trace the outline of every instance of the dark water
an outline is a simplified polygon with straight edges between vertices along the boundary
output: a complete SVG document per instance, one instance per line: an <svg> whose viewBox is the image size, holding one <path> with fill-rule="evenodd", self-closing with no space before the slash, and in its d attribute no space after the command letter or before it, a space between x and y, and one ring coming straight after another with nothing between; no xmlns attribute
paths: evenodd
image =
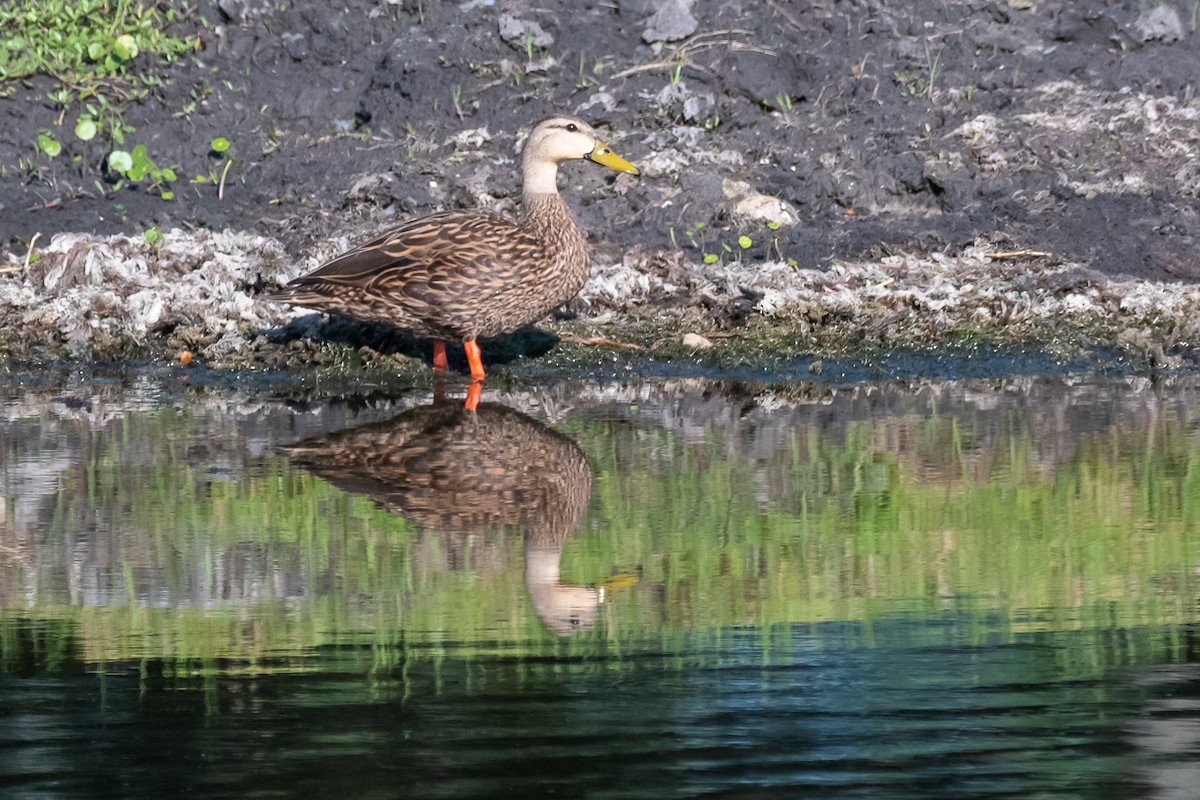
<svg viewBox="0 0 1200 800"><path fill-rule="evenodd" d="M295 405L257 393L145 383L3 393L4 518L0 523L0 795L17 798L202 797L1200 797L1200 452L1194 386L1024 380L757 390L702 382L584 385L487 397L477 416L423 397Z"/></svg>

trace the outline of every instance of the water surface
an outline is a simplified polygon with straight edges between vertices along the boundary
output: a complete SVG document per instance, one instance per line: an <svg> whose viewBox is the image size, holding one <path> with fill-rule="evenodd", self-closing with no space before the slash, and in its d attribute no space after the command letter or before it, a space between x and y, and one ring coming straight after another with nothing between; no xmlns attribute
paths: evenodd
<svg viewBox="0 0 1200 800"><path fill-rule="evenodd" d="M1193 797L1200 782L1200 533L1200 456L1195 385L1029 379L757 388L701 381L585 384L489 394L475 416L425 395L290 404L266 393L144 379L46 389L0 388L0 473L6 496L0 528L0 790L12 797L624 797Z"/></svg>

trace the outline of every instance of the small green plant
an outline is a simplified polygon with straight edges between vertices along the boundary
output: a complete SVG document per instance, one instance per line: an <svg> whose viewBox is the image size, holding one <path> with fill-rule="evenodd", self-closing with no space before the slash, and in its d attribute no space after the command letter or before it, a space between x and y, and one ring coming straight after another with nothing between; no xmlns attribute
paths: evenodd
<svg viewBox="0 0 1200 800"><path fill-rule="evenodd" d="M893 72L893 77L901 87L901 94L905 96L917 97L924 96L933 100L936 82L940 69L940 53L933 53L927 42L925 46L926 67L923 72L914 70L898 70Z"/></svg>
<svg viewBox="0 0 1200 800"><path fill-rule="evenodd" d="M720 262L726 256L731 256L735 262L741 263L744 254L751 250L754 246L754 240L749 234L738 234L733 243L723 242L718 242L721 252L704 251L702 258L704 264L712 264ZM766 224L772 233L771 245L780 261L784 260L779 244L779 237L776 232L782 225L777 222L770 222ZM688 234L694 246L696 241L689 230Z"/></svg>
<svg viewBox="0 0 1200 800"><path fill-rule="evenodd" d="M578 80L576 84L576 89L585 89L591 86L599 85L605 66L603 62L599 59L595 61L589 73L587 69L587 62L585 54L581 53L580 56Z"/></svg>
<svg viewBox="0 0 1200 800"><path fill-rule="evenodd" d="M264 141L261 152L265 155L275 152L277 150L284 135L284 131L276 127L266 132Z"/></svg>
<svg viewBox="0 0 1200 800"><path fill-rule="evenodd" d="M927 72L927 95L929 99L933 99L934 89L939 70L940 52L935 54L931 52L928 41L925 45L925 52L928 69Z"/></svg>
<svg viewBox="0 0 1200 800"><path fill-rule="evenodd" d="M175 170L170 167L159 168L149 156L145 145L139 144L130 152L122 150L113 150L109 155L107 161L109 168L124 178L135 184L147 182L146 191L156 192L166 201L174 200L175 194L169 187L177 178Z"/></svg>
<svg viewBox="0 0 1200 800"><path fill-rule="evenodd" d="M218 199L223 200L225 183L228 173L232 166L234 160L231 150L231 141L224 137L215 137L210 144L210 154L214 157L222 160L224 165L220 170L219 176L216 169L212 170L208 175L197 175L193 182L194 184L215 183L218 187Z"/></svg>
<svg viewBox="0 0 1200 800"><path fill-rule="evenodd" d="M156 226L149 228L143 232L143 237L147 244L156 245L161 242L163 238L163 234L160 228Z"/></svg>
<svg viewBox="0 0 1200 800"><path fill-rule="evenodd" d="M196 46L197 39L184 39L168 32L181 13L191 13L188 5L156 0L25 0L0 4L0 96L7 95L7 86L40 74L50 76L55 83L46 96L56 107L57 119L39 133L38 152L54 159L66 149L63 142L88 143L101 138L115 150L123 150L126 135L134 131L122 118L126 104L145 98L160 82L154 75L132 68L149 57L171 61ZM77 151L72 156L80 164L88 157ZM72 133L65 135L59 130L65 126Z"/></svg>
<svg viewBox="0 0 1200 800"><path fill-rule="evenodd" d="M40 130L38 138L38 150L50 158L56 158L61 152L62 147L60 142L53 138L49 130Z"/></svg>
<svg viewBox="0 0 1200 800"><path fill-rule="evenodd" d="M195 40L183 39L166 32L180 12L165 2L131 2L127 0L41 0L0 4L0 31L5 32L0 48L0 83L27 78L40 73L50 75L60 84L50 98L65 105L72 101L102 96L134 100L145 94L145 82L129 73L126 66L145 51L171 61L195 46Z"/></svg>
<svg viewBox="0 0 1200 800"><path fill-rule="evenodd" d="M780 246L780 239L777 232L781 227L781 223L774 221L767 222L768 229L772 232L771 241L771 245L779 261L784 261Z"/></svg>
<svg viewBox="0 0 1200 800"><path fill-rule="evenodd" d="M105 96L97 96L83 103L83 110L76 119L76 124L73 132L76 138L85 142L90 141L100 134L107 140L119 146L125 145L125 135L136 130L124 122L122 108L111 103Z"/></svg>
<svg viewBox="0 0 1200 800"><path fill-rule="evenodd" d="M901 95L908 97L917 97L923 95L927 91L927 87L921 74L910 70L898 70L893 72L893 76L895 80L901 87Z"/></svg>
<svg viewBox="0 0 1200 800"><path fill-rule="evenodd" d="M466 114L464 110L463 95L463 87L459 84L452 85L452 100L454 109L456 114L460 120L465 118ZM469 107L474 111L479 109L479 100L474 100L469 103Z"/></svg>

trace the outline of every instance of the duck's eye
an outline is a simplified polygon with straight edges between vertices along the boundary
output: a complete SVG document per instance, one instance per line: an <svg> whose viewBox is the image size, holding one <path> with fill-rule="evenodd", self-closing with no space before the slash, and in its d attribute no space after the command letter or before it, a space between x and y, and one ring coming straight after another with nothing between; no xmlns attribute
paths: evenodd
<svg viewBox="0 0 1200 800"><path fill-rule="evenodd" d="M570 132L578 132L578 126L574 123L568 123L566 126L566 130Z"/></svg>

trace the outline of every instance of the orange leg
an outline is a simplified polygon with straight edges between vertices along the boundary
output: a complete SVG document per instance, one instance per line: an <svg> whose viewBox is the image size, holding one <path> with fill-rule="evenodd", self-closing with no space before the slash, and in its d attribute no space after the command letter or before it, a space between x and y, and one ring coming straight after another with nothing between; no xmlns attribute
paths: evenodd
<svg viewBox="0 0 1200 800"><path fill-rule="evenodd" d="M433 371L448 371L448 364L445 347L445 342L439 339L434 339L433 344L434 351L433 358Z"/></svg>
<svg viewBox="0 0 1200 800"><path fill-rule="evenodd" d="M473 381L469 387L467 395L465 400L464 407L467 411L475 412L481 399L482 383L478 381Z"/></svg>
<svg viewBox="0 0 1200 800"><path fill-rule="evenodd" d="M471 376L473 382L482 382L485 378L485 372L482 364L480 348L474 340L468 340L464 342L464 346L470 370Z"/></svg>

